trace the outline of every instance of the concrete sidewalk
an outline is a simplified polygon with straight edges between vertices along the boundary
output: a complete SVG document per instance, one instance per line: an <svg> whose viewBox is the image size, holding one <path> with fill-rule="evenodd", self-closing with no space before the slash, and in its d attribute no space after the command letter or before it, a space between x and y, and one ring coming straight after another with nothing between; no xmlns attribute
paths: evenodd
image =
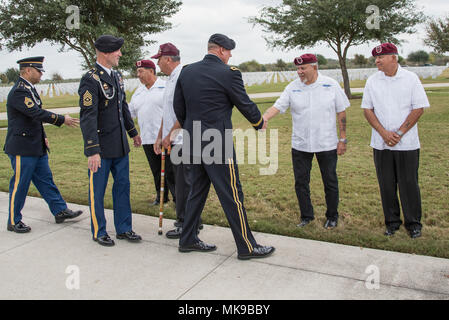
<svg viewBox="0 0 449 320"><path fill-rule="evenodd" d="M133 214L134 230L145 239L138 245L115 239L112 212L107 209L108 232L116 243L115 247L102 247L92 240L90 229L90 215L87 207L74 204L68 205L72 209L81 209L85 212L75 220L56 225L45 202L39 198L28 197L23 211L25 223L33 227L29 234L17 234L6 230L8 211L8 193L0 193L0 217L3 222L0 231L0 299L209 299L248 299L252 300L275 299L449 299L449 260L445 259L376 250L260 233L253 234L260 244L276 246L276 251L270 258L241 261L237 259L236 249L230 229L206 225L200 236L205 242L217 244L217 251L209 253L178 253L178 241L167 239L165 234L173 225L173 220L164 219L164 235L158 236L158 218ZM371 289L375 284L376 274L379 280L379 289Z"/></svg>

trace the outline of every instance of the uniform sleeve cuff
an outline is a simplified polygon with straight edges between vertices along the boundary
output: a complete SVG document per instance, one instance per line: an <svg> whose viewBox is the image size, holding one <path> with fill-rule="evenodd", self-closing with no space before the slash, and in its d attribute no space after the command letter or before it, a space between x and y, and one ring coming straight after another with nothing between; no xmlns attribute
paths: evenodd
<svg viewBox="0 0 449 320"><path fill-rule="evenodd" d="M131 128L133 129L127 130L129 136L132 138L138 135L138 132L136 128L135 127Z"/></svg>
<svg viewBox="0 0 449 320"><path fill-rule="evenodd" d="M252 124L255 129L258 130L262 128L263 126L263 117L261 116L260 120L256 123Z"/></svg>

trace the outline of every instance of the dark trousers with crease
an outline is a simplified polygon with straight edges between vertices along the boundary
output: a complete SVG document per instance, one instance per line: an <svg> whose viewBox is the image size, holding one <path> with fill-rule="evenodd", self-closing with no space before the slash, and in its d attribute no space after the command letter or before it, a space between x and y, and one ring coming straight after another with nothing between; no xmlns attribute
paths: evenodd
<svg viewBox="0 0 449 320"><path fill-rule="evenodd" d="M421 218L422 212L420 190L418 183L419 156L420 150L404 151L379 150L373 149L374 162L378 179L385 221L387 228L398 229L402 223L400 216L400 207L397 193L399 188L400 199L405 222L405 227L408 231L415 229L422 229Z"/></svg>
<svg viewBox="0 0 449 320"><path fill-rule="evenodd" d="M188 193L189 192L188 187L186 183L184 172L184 167L183 163L175 164L171 161L170 156L166 156L166 172L170 172L173 178L174 182L174 192L176 199L176 212L177 220L182 223L184 220L185 213L185 209ZM182 148L179 152L178 156L182 158ZM173 190L170 190L172 193L173 195Z"/></svg>
<svg viewBox="0 0 449 320"><path fill-rule="evenodd" d="M188 246L200 241L197 235L197 230L199 226L201 213L207 199L211 183L212 183L216 192L233 234L237 248L238 253L242 254L252 252L254 248L257 244L251 232L247 219L246 211L243 205L243 193L239 178L238 168L235 162L235 152L232 160L228 158L228 163L220 164L184 164L186 180L189 190L186 206L186 211L183 229L179 244L182 246Z"/></svg>
<svg viewBox="0 0 449 320"><path fill-rule="evenodd" d="M330 220L338 220L338 213L339 195L338 180L336 170L338 156L336 150L312 153L299 151L292 148L292 158L295 181L295 189L299 204L301 216L301 220L314 220L314 212L310 196L310 174L312 167L312 161L315 154L319 165L324 186L325 196L327 208L326 214L326 218Z"/></svg>
<svg viewBox="0 0 449 320"><path fill-rule="evenodd" d="M161 174L161 155L157 155L154 151L153 144L144 144L143 147L146 156L151 170L153 175L155 188L156 192L156 200L160 200ZM164 200L168 200L168 191L170 191L175 202L176 199L175 192L175 178L170 165L166 164L170 162L169 155L166 155L165 177L164 184Z"/></svg>

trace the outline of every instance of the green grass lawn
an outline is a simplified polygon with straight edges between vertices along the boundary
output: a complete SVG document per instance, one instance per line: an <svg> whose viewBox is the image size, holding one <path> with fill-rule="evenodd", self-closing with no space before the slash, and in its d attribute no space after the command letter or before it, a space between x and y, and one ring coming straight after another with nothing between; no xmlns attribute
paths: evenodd
<svg viewBox="0 0 449 320"><path fill-rule="evenodd" d="M239 164L240 177L245 197L244 203L251 228L257 231L364 247L449 258L449 202L447 198L449 187L449 158L446 153L449 146L449 88L428 90L431 108L426 110L419 123L421 146L420 177L423 211L423 237L411 240L402 226L393 238L383 237L384 220L372 156L372 150L369 146L371 130L363 116L359 99L351 100L351 107L347 110L348 120L347 128L349 144L347 153L339 158L338 169L340 192L340 218L338 228L329 232L323 228L326 210L323 187L317 163L314 159L311 177L311 191L316 219L307 228L299 229L295 226L299 221L299 209L294 189L294 182L291 159L291 117L288 112L270 120L267 136L272 128L278 130L278 169L276 175L260 176L259 169L268 165ZM53 171L55 181L67 201L87 205L88 197L87 159L83 156L83 144L80 130L63 127L46 126L46 132L51 144L50 165ZM142 148L133 148L130 154L131 198L133 212L155 216L159 215L159 208L149 206L155 197L152 175ZM203 215L203 222L227 227L227 221L215 193L212 188ZM7 192L12 170L8 157L4 154L0 159L0 190ZM249 129L250 125L236 110L233 116L234 128ZM112 180L111 176L105 199L105 207L112 208ZM262 112L272 105L275 99L270 98L257 101ZM166 217L175 218L173 202L165 207ZM40 196L33 185L28 195ZM6 131L0 130L0 140L4 141ZM139 232L139 225L135 225L134 229ZM27 216L26 206L23 215Z"/></svg>

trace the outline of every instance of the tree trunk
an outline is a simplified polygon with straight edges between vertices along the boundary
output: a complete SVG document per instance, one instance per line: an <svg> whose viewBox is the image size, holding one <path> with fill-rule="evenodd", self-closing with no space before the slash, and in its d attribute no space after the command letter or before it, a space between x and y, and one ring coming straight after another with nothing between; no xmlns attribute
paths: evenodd
<svg viewBox="0 0 449 320"><path fill-rule="evenodd" d="M352 94L351 93L349 77L346 64L346 58L341 56L341 54L338 54L338 56L340 64L343 80L344 85L344 89L346 96L350 99L352 98Z"/></svg>

